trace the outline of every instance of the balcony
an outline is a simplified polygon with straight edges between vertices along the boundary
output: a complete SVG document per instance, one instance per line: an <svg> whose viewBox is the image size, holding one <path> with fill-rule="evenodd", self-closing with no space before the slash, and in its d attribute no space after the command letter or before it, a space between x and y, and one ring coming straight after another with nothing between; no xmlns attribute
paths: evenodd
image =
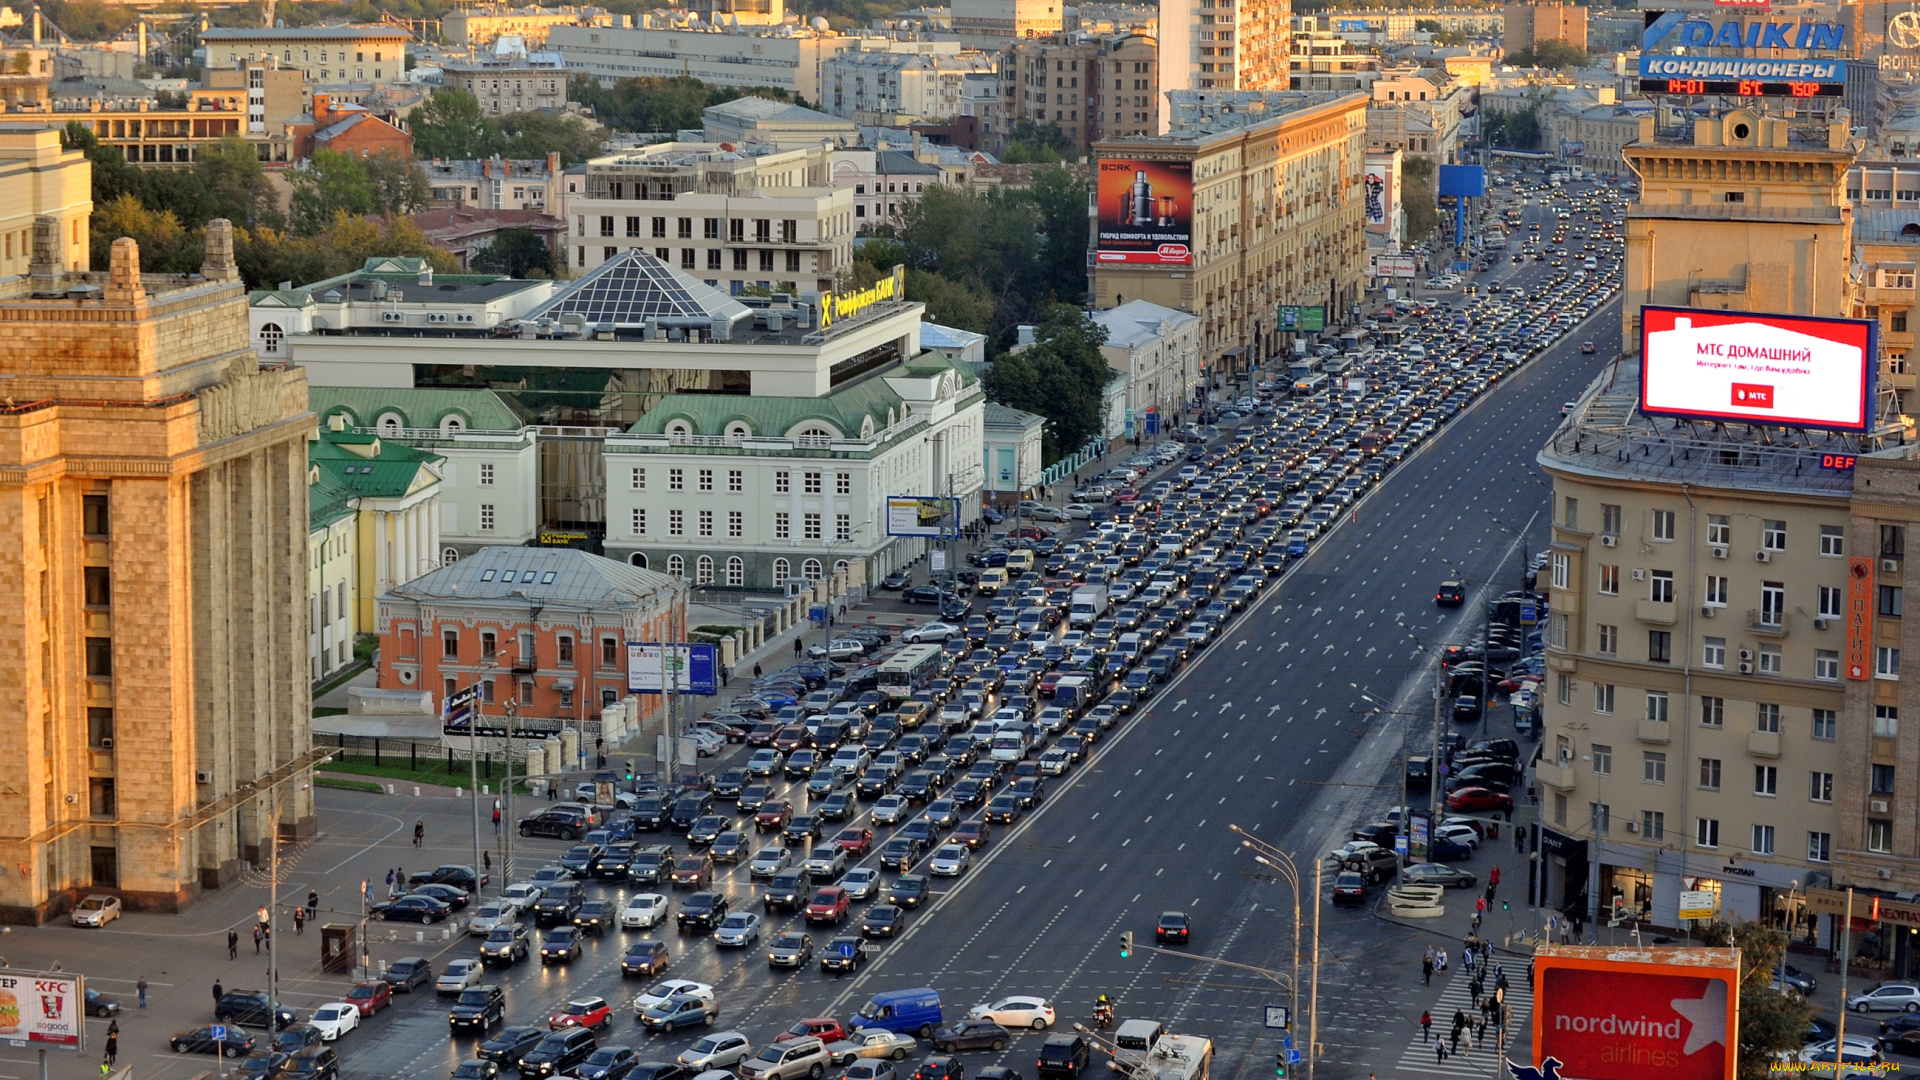
<svg viewBox="0 0 1920 1080"><path fill-rule="evenodd" d="M1788 628L1787 615L1783 612L1760 609L1749 609L1747 613L1747 627L1750 633L1777 638L1786 636Z"/></svg>
<svg viewBox="0 0 1920 1080"><path fill-rule="evenodd" d="M1670 601L1638 600L1636 604L1636 617L1639 621L1661 625L1673 625L1677 619L1677 604Z"/></svg>
<svg viewBox="0 0 1920 1080"><path fill-rule="evenodd" d="M1638 740L1643 742L1664 744L1670 741L1670 734L1671 724L1666 721L1658 721L1643 719L1639 720L1636 735Z"/></svg>
<svg viewBox="0 0 1920 1080"><path fill-rule="evenodd" d="M1576 784L1574 767L1570 764L1557 765L1543 760L1535 766L1536 779L1541 786L1569 792Z"/></svg>
<svg viewBox="0 0 1920 1080"><path fill-rule="evenodd" d="M1753 756L1772 758L1780 758L1782 751L1782 738L1779 733L1755 731L1748 735L1748 753Z"/></svg>

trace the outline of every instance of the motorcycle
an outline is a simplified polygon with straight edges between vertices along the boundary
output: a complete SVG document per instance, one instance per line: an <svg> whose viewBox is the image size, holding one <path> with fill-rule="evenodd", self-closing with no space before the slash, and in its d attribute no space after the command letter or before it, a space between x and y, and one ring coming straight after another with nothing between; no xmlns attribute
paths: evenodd
<svg viewBox="0 0 1920 1080"><path fill-rule="evenodd" d="M1093 1011L1093 1018L1098 1028L1103 1031L1112 1027L1114 1022L1114 1011L1111 1005L1096 1005Z"/></svg>

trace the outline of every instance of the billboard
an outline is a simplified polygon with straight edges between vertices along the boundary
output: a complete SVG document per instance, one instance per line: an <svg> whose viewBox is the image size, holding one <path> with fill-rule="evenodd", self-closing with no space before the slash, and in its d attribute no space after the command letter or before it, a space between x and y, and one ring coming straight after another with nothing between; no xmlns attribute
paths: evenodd
<svg viewBox="0 0 1920 1080"><path fill-rule="evenodd" d="M1191 264L1193 193L1191 161L1101 160L1098 165L1096 259L1103 263L1185 266Z"/></svg>
<svg viewBox="0 0 1920 1080"><path fill-rule="evenodd" d="M670 644L629 642L627 690L632 693L664 693L668 683L667 671L672 671L671 688L674 692L701 695L715 695L719 689L718 647L712 643Z"/></svg>
<svg viewBox="0 0 1920 1080"><path fill-rule="evenodd" d="M956 538L959 533L959 504L957 499L945 497L888 496L887 500L886 517L887 535L944 539Z"/></svg>
<svg viewBox="0 0 1920 1080"><path fill-rule="evenodd" d="M1737 1070L1739 950L1730 948L1651 949L1545 945L1535 952L1532 1063L1558 1060L1560 1076L1592 1080L1734 1080Z"/></svg>
<svg viewBox="0 0 1920 1080"><path fill-rule="evenodd" d="M1877 365L1876 324L1872 321L1646 306L1642 308L1642 367L1640 408L1648 414L1775 425L1861 431L1870 426L1873 381Z"/></svg>
<svg viewBox="0 0 1920 1080"><path fill-rule="evenodd" d="M1368 164L1364 174L1365 209L1366 221L1369 226L1382 226L1386 223L1387 191L1386 167Z"/></svg>
<svg viewBox="0 0 1920 1080"><path fill-rule="evenodd" d="M1484 197L1486 193L1485 169L1481 166L1457 165L1440 165L1439 170L1439 185L1437 193L1438 197Z"/></svg>
<svg viewBox="0 0 1920 1080"><path fill-rule="evenodd" d="M1326 327L1324 306L1281 305L1278 309L1276 326L1280 332L1297 333L1314 333L1323 332Z"/></svg>
<svg viewBox="0 0 1920 1080"><path fill-rule="evenodd" d="M1417 276L1417 257L1410 255L1401 255L1397 256L1380 256L1375 261L1375 276L1411 279Z"/></svg>
<svg viewBox="0 0 1920 1080"><path fill-rule="evenodd" d="M1679 11L1650 11L1645 12L1641 53L1652 53L1684 47L1690 49L1719 48L1724 49L1840 52L1847 49L1847 27L1840 23L1801 21L1779 21L1754 14L1717 16Z"/></svg>
<svg viewBox="0 0 1920 1080"><path fill-rule="evenodd" d="M77 1050L82 1049L85 1019L83 1013L83 981L80 975L62 972L36 972L7 969L0 976L0 1041L15 1047L35 1046Z"/></svg>
<svg viewBox="0 0 1920 1080"><path fill-rule="evenodd" d="M1777 59L1643 53L1639 59L1639 82L1642 93L1702 96L1811 98L1845 95L1846 61L1839 59L1801 58Z"/></svg>

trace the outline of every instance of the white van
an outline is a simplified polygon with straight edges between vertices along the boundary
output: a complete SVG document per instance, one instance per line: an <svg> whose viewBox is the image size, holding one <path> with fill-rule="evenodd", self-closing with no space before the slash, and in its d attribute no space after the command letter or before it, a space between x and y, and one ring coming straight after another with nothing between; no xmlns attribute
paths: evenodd
<svg viewBox="0 0 1920 1080"><path fill-rule="evenodd" d="M1119 1049L1133 1051L1143 1056L1148 1053L1159 1039L1163 1029L1159 1022L1150 1020L1127 1020L1120 1024L1114 1037L1114 1043Z"/></svg>

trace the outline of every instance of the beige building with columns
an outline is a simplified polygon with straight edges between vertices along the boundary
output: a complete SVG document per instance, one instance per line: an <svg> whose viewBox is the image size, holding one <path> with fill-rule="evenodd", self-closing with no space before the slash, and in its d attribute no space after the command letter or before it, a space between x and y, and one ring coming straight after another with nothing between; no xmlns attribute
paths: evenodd
<svg viewBox="0 0 1920 1080"><path fill-rule="evenodd" d="M14 690L0 709L0 854L0 919L33 924L56 916L87 892L113 893L133 907L170 911L261 860L276 817L283 837L312 831L310 708L306 651L307 436L312 427L303 372L285 365L262 367L249 343L246 301L225 221L209 224L207 261L199 276L142 275L134 241L116 240L109 273L64 273L66 247L54 217L35 223L35 260L28 274L0 290L0 512L0 575L15 584L0 611L0 664Z"/></svg>

